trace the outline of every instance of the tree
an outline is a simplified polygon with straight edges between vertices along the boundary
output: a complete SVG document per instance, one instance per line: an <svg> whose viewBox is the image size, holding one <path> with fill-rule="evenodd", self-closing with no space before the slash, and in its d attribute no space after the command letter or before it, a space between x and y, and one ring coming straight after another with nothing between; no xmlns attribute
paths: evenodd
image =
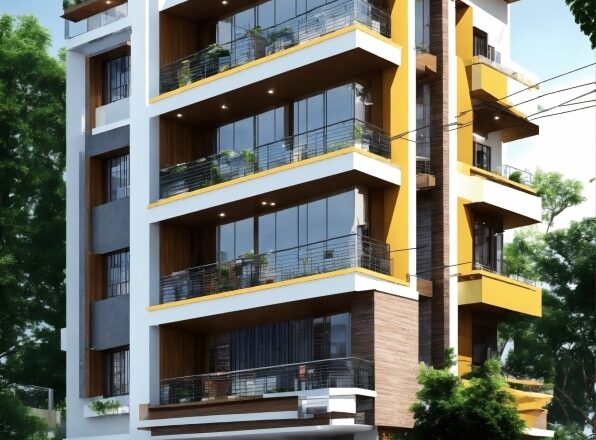
<svg viewBox="0 0 596 440"><path fill-rule="evenodd" d="M592 49L596 49L596 0L565 0L565 2L569 7L575 19L575 22L579 25L581 30L590 40Z"/></svg>
<svg viewBox="0 0 596 440"><path fill-rule="evenodd" d="M490 360L467 377L467 384L450 371L454 357L452 351L446 354L447 366L443 369L436 369L422 365L417 381L422 387L417 394L418 401L412 405L411 410L414 415L415 423L412 431L400 437L409 439L420 440L434 439L439 440L510 440L521 439L525 425L518 415L514 397L507 391L508 386L502 376L499 361Z"/></svg>
<svg viewBox="0 0 596 440"><path fill-rule="evenodd" d="M538 172L537 187L543 202L543 220L548 225L546 234L533 227L516 233L513 240L505 249L505 259L510 272L543 283L543 316L539 319L519 315L511 317L499 326L499 334L502 339L512 339L515 343L515 349L507 358L505 369L509 374L541 379L554 386L553 401L549 410L549 420L558 430L558 438L567 439L583 438L583 433L573 427L589 425L594 428L594 411L596 403L595 385L596 326L594 293L596 289L594 275L596 271L596 218L589 218L573 223L566 229L548 231L558 214L584 200L581 194L581 182L571 179L565 179L558 173L548 173Z"/></svg>
<svg viewBox="0 0 596 440"><path fill-rule="evenodd" d="M64 382L65 360L59 344L60 329L65 326L64 268L65 264L65 190L63 178L65 162L65 77L64 58L58 60L47 53L51 43L50 33L40 26L34 17L26 16L16 18L4 14L0 18L0 131L0 388L12 383L30 384L55 388L58 400L64 398Z"/></svg>
<svg viewBox="0 0 596 440"><path fill-rule="evenodd" d="M0 390L0 440L41 440L47 438L47 428L43 420L30 414L29 409L24 406L12 391L8 390Z"/></svg>
<svg viewBox="0 0 596 440"><path fill-rule="evenodd" d="M534 186L537 191L537 195L542 198L543 221L547 224L546 231L547 233L553 225L555 217L559 215L568 208L582 203L585 199L582 195L583 186L581 182L575 179L565 179L562 174L555 172L544 172L538 169L536 173Z"/></svg>

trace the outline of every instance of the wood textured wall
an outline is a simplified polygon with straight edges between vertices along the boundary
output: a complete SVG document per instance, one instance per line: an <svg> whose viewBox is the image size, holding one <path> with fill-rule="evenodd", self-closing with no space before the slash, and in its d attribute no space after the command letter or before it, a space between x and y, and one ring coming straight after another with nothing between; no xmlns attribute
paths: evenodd
<svg viewBox="0 0 596 440"><path fill-rule="evenodd" d="M182 163L206 157L214 153L215 141L214 130L210 128L203 129L177 121L161 117L160 120L160 168L163 168Z"/></svg>
<svg viewBox="0 0 596 440"><path fill-rule="evenodd" d="M194 334L180 330L165 326L160 326L160 379L164 379L180 377L196 374L201 349L197 343L197 339Z"/></svg>
<svg viewBox="0 0 596 440"><path fill-rule="evenodd" d="M374 350L375 372L375 387L377 394L375 401L375 425L390 427L413 427L413 418L408 409L415 399L415 394L418 388L417 382L418 366L418 301L396 296L374 292Z"/></svg>
<svg viewBox="0 0 596 440"><path fill-rule="evenodd" d="M163 12L160 15L160 66L166 65L186 56L193 54L199 50L198 25L193 21L189 20Z"/></svg>
<svg viewBox="0 0 596 440"><path fill-rule="evenodd" d="M169 275L173 272L184 270L192 267L191 246L192 237L191 230L170 223L162 222L160 225L160 276L164 276Z"/></svg>

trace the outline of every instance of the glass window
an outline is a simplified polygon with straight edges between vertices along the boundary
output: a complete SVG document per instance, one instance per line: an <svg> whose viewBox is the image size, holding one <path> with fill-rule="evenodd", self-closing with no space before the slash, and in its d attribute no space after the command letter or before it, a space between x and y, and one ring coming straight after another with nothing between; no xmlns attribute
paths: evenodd
<svg viewBox="0 0 596 440"><path fill-rule="evenodd" d="M107 271L106 277L107 283L107 297L111 297L129 294L130 260L130 255L129 250L125 250L107 255L106 259Z"/></svg>
<svg viewBox="0 0 596 440"><path fill-rule="evenodd" d="M275 25L275 4L274 0L270 0L263 3L258 6L258 24L262 29L266 29Z"/></svg>
<svg viewBox="0 0 596 440"><path fill-rule="evenodd" d="M474 32L473 39L473 56L482 56L487 57L488 53L488 40L487 33L480 30L474 27L473 34Z"/></svg>
<svg viewBox="0 0 596 440"><path fill-rule="evenodd" d="M350 349L350 313L344 313L342 314L334 315L330 317L329 352L329 358L342 358L351 356Z"/></svg>
<svg viewBox="0 0 596 440"><path fill-rule="evenodd" d="M254 252L254 221L252 217L247 219L239 221L235 223L235 258L237 258L248 253Z"/></svg>
<svg viewBox="0 0 596 440"><path fill-rule="evenodd" d="M416 0L415 7L415 34L416 50L429 51L430 31L430 13L429 0Z"/></svg>
<svg viewBox="0 0 596 440"><path fill-rule="evenodd" d="M294 0L275 0L275 19L276 23L280 23L292 18L296 15L296 8Z"/></svg>
<svg viewBox="0 0 596 440"><path fill-rule="evenodd" d="M288 209L283 210L276 213L276 222L277 226L276 231L276 239L277 249L288 249L298 246L298 207L293 207Z"/></svg>
<svg viewBox="0 0 596 440"><path fill-rule="evenodd" d="M307 131L315 130L324 126L325 124L324 98L324 94L320 94L307 98L307 116L306 127Z"/></svg>
<svg viewBox="0 0 596 440"><path fill-rule="evenodd" d="M229 43L232 39L232 17L229 17L222 20L218 21L216 28L216 43L221 44Z"/></svg>
<svg viewBox="0 0 596 440"><path fill-rule="evenodd" d="M326 226L327 210L326 208L327 202L326 198L308 203L308 214L307 229L308 243L314 243L320 241L325 240L327 235Z"/></svg>
<svg viewBox="0 0 596 440"><path fill-rule="evenodd" d="M256 27L255 12L255 8L251 8L240 12L234 15L233 31L234 39L235 40L246 35L248 31Z"/></svg>
<svg viewBox="0 0 596 440"><path fill-rule="evenodd" d="M307 0L307 9L310 10L316 7L324 5L327 2L324 0Z"/></svg>
<svg viewBox="0 0 596 440"><path fill-rule="evenodd" d="M351 234L356 233L355 216L355 196L354 191L339 194L328 198L328 203L327 210L328 214L327 219L327 238L329 239L337 237L342 237Z"/></svg>
<svg viewBox="0 0 596 440"><path fill-rule="evenodd" d="M113 396L124 395L129 393L130 362L129 349L111 352L107 356L107 396Z"/></svg>
<svg viewBox="0 0 596 440"><path fill-rule="evenodd" d="M240 151L254 148L254 121L253 116L245 119L235 122L234 127L234 151Z"/></svg>
<svg viewBox="0 0 596 440"><path fill-rule="evenodd" d="M326 125L330 125L348 120L353 118L353 113L354 93L353 84L347 84L328 90L326 94L326 118L327 120Z"/></svg>
<svg viewBox="0 0 596 440"><path fill-rule="evenodd" d="M219 261L229 261L235 259L234 227L234 223L227 224L218 226L218 257Z"/></svg>
<svg viewBox="0 0 596 440"><path fill-rule="evenodd" d="M474 161L474 166L490 171L491 169L491 148L488 146L480 144L475 142L474 145L475 150Z"/></svg>
<svg viewBox="0 0 596 440"><path fill-rule="evenodd" d="M229 150L234 150L234 125L235 124L231 123L218 128L217 133L217 140L218 152Z"/></svg>
<svg viewBox="0 0 596 440"><path fill-rule="evenodd" d="M104 83L103 100L104 105L129 97L129 84L130 56L126 55L110 60L104 62Z"/></svg>
<svg viewBox="0 0 596 440"><path fill-rule="evenodd" d="M254 219L251 217L246 219L218 226L217 228L218 254L219 261L230 261L248 253L254 252Z"/></svg>
<svg viewBox="0 0 596 440"><path fill-rule="evenodd" d="M109 202L129 196L129 154L112 158L107 160L107 197Z"/></svg>

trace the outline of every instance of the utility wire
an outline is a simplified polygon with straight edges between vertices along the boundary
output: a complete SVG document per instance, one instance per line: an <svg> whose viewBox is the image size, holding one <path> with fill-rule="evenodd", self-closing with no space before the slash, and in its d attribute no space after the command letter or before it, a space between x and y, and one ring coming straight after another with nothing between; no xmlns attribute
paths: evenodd
<svg viewBox="0 0 596 440"><path fill-rule="evenodd" d="M532 119L533 120L544 118L548 118L548 117L560 115L564 114L578 111L592 108L596 107L596 105L589 105L591 106L587 106L575 109L565 111L556 113L553 114L540 116Z"/></svg>

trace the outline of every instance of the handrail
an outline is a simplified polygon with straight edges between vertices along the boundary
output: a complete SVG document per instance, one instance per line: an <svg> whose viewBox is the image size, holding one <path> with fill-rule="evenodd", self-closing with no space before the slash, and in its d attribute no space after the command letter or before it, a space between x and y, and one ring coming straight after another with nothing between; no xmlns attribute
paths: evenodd
<svg viewBox="0 0 596 440"><path fill-rule="evenodd" d="M264 30L257 27L248 31L246 35L227 43L220 44L216 43L200 51L163 66L160 71L160 92L164 93L224 71L272 54L315 38L357 23L363 25L384 36L390 37L391 27L391 17L365 0L337 0L334 2L325 4Z"/></svg>
<svg viewBox="0 0 596 440"><path fill-rule="evenodd" d="M160 173L160 194L161 198L195 190L247 175L318 156L345 148L356 146L382 157L390 158L390 137L380 129L357 119L350 119L318 129L290 136L259 146L255 149L248 149L241 151L226 150L214 155L163 169Z"/></svg>

